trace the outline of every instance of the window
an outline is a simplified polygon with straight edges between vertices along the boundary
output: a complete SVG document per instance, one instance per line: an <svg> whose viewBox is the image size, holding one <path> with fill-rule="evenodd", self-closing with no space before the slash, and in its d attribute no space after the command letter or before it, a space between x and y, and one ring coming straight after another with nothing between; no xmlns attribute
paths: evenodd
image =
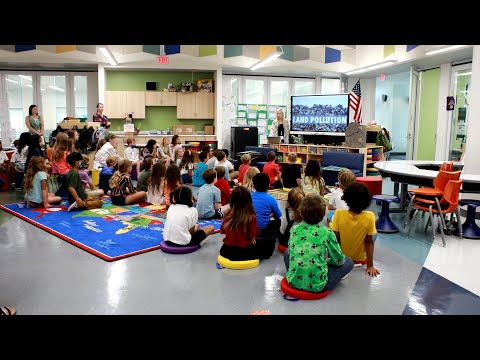
<svg viewBox="0 0 480 360"><path fill-rule="evenodd" d="M340 93L341 91L341 83L340 79L322 78L321 83L321 93L324 94L333 94Z"/></svg>
<svg viewBox="0 0 480 360"><path fill-rule="evenodd" d="M314 81L313 79L309 80L294 80L294 86L293 95L306 95L313 94L315 93L314 88Z"/></svg>
<svg viewBox="0 0 480 360"><path fill-rule="evenodd" d="M87 101L88 97L87 84L87 76L83 75L74 75L74 89L73 93L74 95L75 113L75 117L80 118L88 118L88 112Z"/></svg>
<svg viewBox="0 0 480 360"><path fill-rule="evenodd" d="M266 98L265 80L261 79L245 78L245 103L250 104L265 104L267 97Z"/></svg>
<svg viewBox="0 0 480 360"><path fill-rule="evenodd" d="M32 81L32 75L14 74L6 74L5 78L6 80L6 88L9 108L10 124L12 132L15 138L19 137L21 133L26 131L25 118L28 114L28 110L30 105L34 104L33 97L34 99L34 93Z"/></svg>
<svg viewBox="0 0 480 360"><path fill-rule="evenodd" d="M270 80L270 105L288 105L290 101L289 86L290 81L286 80Z"/></svg>
<svg viewBox="0 0 480 360"><path fill-rule="evenodd" d="M42 105L39 110L39 114L43 116L45 127L47 129L54 129L57 123L61 122L67 115L66 75L40 75L40 81Z"/></svg>

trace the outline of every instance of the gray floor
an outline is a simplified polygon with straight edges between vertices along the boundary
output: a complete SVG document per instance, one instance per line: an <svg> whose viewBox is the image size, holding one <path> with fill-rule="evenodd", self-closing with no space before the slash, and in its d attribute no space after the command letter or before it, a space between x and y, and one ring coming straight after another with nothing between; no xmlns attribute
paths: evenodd
<svg viewBox="0 0 480 360"><path fill-rule="evenodd" d="M422 268L421 262L404 255L388 242L394 235L380 234L375 246L375 264L382 273L377 279L366 276L363 268L355 268L347 279L343 280L326 299L315 301L302 301L294 302L283 299L279 284L285 273L283 258L277 250L270 259L263 261L257 268L244 270L217 269L215 265L223 235L215 234L201 250L187 255L169 255L158 250L112 262L106 262L54 236L0 210L0 306L16 306L19 314L248 314L260 310L268 310L272 315L301 314L402 314ZM4 192L0 194L0 203L10 203L18 200L20 193ZM413 237L418 236L424 244L425 236L420 226L413 231ZM392 184L385 178L384 192L388 192ZM283 210L285 203L280 201L279 205Z"/></svg>

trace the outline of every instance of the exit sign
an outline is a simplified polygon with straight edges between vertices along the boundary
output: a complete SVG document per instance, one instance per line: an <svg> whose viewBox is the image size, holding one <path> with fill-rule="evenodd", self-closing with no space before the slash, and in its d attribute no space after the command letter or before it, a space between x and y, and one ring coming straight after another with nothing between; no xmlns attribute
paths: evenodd
<svg viewBox="0 0 480 360"><path fill-rule="evenodd" d="M164 55L160 56L158 56L158 64L163 65L165 65L169 63L169 59L168 56Z"/></svg>

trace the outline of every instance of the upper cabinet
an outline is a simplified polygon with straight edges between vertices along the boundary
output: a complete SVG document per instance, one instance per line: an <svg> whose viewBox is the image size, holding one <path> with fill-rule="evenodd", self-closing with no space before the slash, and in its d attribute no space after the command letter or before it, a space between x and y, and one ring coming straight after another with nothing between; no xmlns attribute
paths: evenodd
<svg viewBox="0 0 480 360"><path fill-rule="evenodd" d="M110 118L125 118L127 114L133 113L133 119L141 119L145 118L145 91L107 91L106 95L105 114Z"/></svg>
<svg viewBox="0 0 480 360"><path fill-rule="evenodd" d="M177 97L176 92L151 91L146 91L145 98L146 107L147 106L177 106Z"/></svg>
<svg viewBox="0 0 480 360"><path fill-rule="evenodd" d="M191 93L177 93L177 119L214 119L214 93L196 92Z"/></svg>

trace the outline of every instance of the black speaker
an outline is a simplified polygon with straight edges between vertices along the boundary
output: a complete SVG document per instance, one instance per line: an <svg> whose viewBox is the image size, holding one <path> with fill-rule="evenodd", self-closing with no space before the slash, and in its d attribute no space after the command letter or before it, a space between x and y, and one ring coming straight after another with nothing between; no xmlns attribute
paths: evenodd
<svg viewBox="0 0 480 360"><path fill-rule="evenodd" d="M245 151L245 146L258 146L258 128L249 126L236 126L231 128L231 149L232 151L231 158L234 159L236 158L238 152Z"/></svg>
<svg viewBox="0 0 480 360"><path fill-rule="evenodd" d="M156 91L157 89L157 82L146 82L146 90L149 91Z"/></svg>

